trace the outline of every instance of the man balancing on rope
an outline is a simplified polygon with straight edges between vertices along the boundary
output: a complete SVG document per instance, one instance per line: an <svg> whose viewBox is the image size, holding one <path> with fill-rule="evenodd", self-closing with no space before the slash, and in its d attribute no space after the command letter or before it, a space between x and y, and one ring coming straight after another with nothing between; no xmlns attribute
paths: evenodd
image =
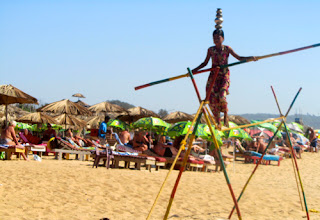
<svg viewBox="0 0 320 220"><path fill-rule="evenodd" d="M215 20L217 24L215 27L217 28L213 33L213 39L215 46L210 47L207 52L207 55L204 62L194 69L193 68L192 72L196 72L206 66L211 58L212 62L212 68L228 64L228 58L230 53L234 57L240 61L254 61L258 60L253 56L247 57L242 57L235 53L231 47L222 44L224 40L224 32L221 30L222 26L221 24L223 20L222 19L221 10L218 9L217 14L217 19ZM220 69L213 88L210 94L209 101L209 105L213 113L219 129L221 128L220 117L220 112L224 112L224 125L229 128L228 117L228 112L226 96L229 94L230 76L230 72L228 67L220 68ZM207 81L206 90L207 90L214 77L214 71L211 71Z"/></svg>

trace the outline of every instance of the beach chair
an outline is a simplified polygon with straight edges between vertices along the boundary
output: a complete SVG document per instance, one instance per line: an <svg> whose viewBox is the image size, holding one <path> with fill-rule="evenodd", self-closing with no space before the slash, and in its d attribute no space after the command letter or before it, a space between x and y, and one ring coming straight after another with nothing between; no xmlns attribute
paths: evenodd
<svg viewBox="0 0 320 220"><path fill-rule="evenodd" d="M26 153L27 158L28 156L29 151L35 152L39 152L41 158L42 154L42 152L46 152L46 146L48 145L43 143L39 144L41 141L41 139L35 136L29 135L27 135L27 137L21 132L20 131L19 135L25 145L26 151Z"/></svg>
<svg viewBox="0 0 320 220"><path fill-rule="evenodd" d="M104 164L108 170L110 167L110 162L113 161L114 157L112 154L112 151L108 148L104 150L100 150L97 147L94 156L94 160L93 167L95 167L97 168L100 162L100 160L103 160L104 162L103 166Z"/></svg>
<svg viewBox="0 0 320 220"><path fill-rule="evenodd" d="M55 158L59 160L63 159L62 158L62 154L65 153L66 155L66 159L69 159L69 154L74 154L78 155L79 160L83 161L84 159L87 160L88 160L90 155L93 150L93 148L86 149L84 148L77 147L69 142L60 138L56 138L57 144L56 148L51 150L56 153Z"/></svg>
<svg viewBox="0 0 320 220"><path fill-rule="evenodd" d="M13 154L17 154L17 158L18 160L20 159L20 155L21 153L25 153L25 148L24 146L12 145L2 145L1 143L0 148L0 152L5 152L5 160L11 160L12 153Z"/></svg>
<svg viewBox="0 0 320 220"><path fill-rule="evenodd" d="M280 163L282 159L283 161L283 157L276 155L264 155L263 157L262 164L269 165L271 164L271 161L276 161L278 162L278 166L280 166ZM257 152L251 151L251 155L246 155L245 158L245 163L248 163L252 161L255 165L260 159L262 155L262 154Z"/></svg>

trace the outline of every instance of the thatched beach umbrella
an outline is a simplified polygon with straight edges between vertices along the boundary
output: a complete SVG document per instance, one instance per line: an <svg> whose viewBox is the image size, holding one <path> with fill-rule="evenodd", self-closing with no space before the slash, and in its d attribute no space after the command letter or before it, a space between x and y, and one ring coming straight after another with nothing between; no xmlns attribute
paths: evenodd
<svg viewBox="0 0 320 220"><path fill-rule="evenodd" d="M131 108L126 111L128 111L128 115L123 115L118 117L118 119L119 119L126 122L132 122L137 120L141 118L148 117L155 117L159 118L159 115L158 115L154 112L150 110L143 108L139 106L140 107L137 107Z"/></svg>
<svg viewBox="0 0 320 220"><path fill-rule="evenodd" d="M75 93L77 94L73 94L72 97L77 97L79 102L80 98L85 98L85 96L80 93Z"/></svg>
<svg viewBox="0 0 320 220"><path fill-rule="evenodd" d="M235 115L229 115L228 117L229 121L236 123L237 125L241 125L250 124L250 121L247 119L241 116Z"/></svg>
<svg viewBox="0 0 320 220"><path fill-rule="evenodd" d="M68 127L77 128L82 128L86 127L86 124L87 122L76 117L72 115L62 114L58 116L57 115L54 119L58 122L56 123L60 125L65 125L65 129L66 129L68 125Z"/></svg>
<svg viewBox="0 0 320 220"><path fill-rule="evenodd" d="M38 112L48 112L57 114L61 114L63 113L73 115L92 115L92 112L86 108L69 100L70 99L66 99L59 101L48 104L42 107L37 109Z"/></svg>
<svg viewBox="0 0 320 220"><path fill-rule="evenodd" d="M94 105L90 107L89 108L90 111L97 113L105 113L103 114L110 113L126 113L127 111L126 109L118 105L110 103L105 101Z"/></svg>
<svg viewBox="0 0 320 220"><path fill-rule="evenodd" d="M100 122L102 122L103 121L105 116L99 115L101 116L94 116L88 119L86 123L88 127L89 126L91 129L95 128L99 128Z"/></svg>
<svg viewBox="0 0 320 220"><path fill-rule="evenodd" d="M202 114L200 121L200 123L206 123L206 120L204 115ZM195 117L196 113L194 114L192 114L192 118L193 116L192 121L194 117Z"/></svg>
<svg viewBox="0 0 320 220"><path fill-rule="evenodd" d="M58 101L44 106L38 109L37 110L37 111L48 112L57 114L74 115L92 115L92 112L86 108L71 101L67 99L63 99L65 100ZM61 124L67 125L67 116L64 117L65 121L64 123Z"/></svg>
<svg viewBox="0 0 320 220"><path fill-rule="evenodd" d="M192 121L194 117L194 116L191 115L180 111L175 111L177 112L173 112L164 117L163 120L168 122L170 123L174 123L182 121Z"/></svg>
<svg viewBox="0 0 320 220"><path fill-rule="evenodd" d="M0 104L4 104L6 107L5 106L6 123L7 121L7 106L10 104L17 103L21 103L21 104L25 103L34 104L38 104L38 100L22 91L11 85L1 85L0 88Z"/></svg>
<svg viewBox="0 0 320 220"><path fill-rule="evenodd" d="M24 110L20 108L15 106L16 105L8 105L7 110L7 116L6 116L5 111L6 106L0 106L0 122L2 122L6 120L6 117L7 117L7 120L15 120L20 117L21 117L30 113L30 112Z"/></svg>
<svg viewBox="0 0 320 220"><path fill-rule="evenodd" d="M34 112L36 113L31 113L21 117L17 119L16 120L16 121L25 123L36 124L44 124L48 123L53 124L57 124L57 121L53 118L51 116L44 114L46 113L38 112Z"/></svg>
<svg viewBox="0 0 320 220"><path fill-rule="evenodd" d="M80 100L76 101L75 103L87 108L91 106L90 105Z"/></svg>

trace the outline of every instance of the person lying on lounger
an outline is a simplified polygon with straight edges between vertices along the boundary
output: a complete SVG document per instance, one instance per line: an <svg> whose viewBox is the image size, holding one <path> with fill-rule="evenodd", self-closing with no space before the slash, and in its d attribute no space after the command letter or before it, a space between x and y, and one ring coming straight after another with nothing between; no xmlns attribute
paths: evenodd
<svg viewBox="0 0 320 220"><path fill-rule="evenodd" d="M81 136L77 135L73 135L73 132L71 128L69 128L66 132L66 137L69 138L79 146L82 147L86 147L95 146L93 142L91 140L82 138Z"/></svg>

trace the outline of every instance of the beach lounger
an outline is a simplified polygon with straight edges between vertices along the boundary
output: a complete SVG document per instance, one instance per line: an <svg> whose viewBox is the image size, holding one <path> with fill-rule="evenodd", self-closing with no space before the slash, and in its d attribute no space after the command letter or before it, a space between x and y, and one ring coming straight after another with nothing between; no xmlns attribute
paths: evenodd
<svg viewBox="0 0 320 220"><path fill-rule="evenodd" d="M94 160L93 167L95 167L97 168L100 162L100 160L103 160L104 162L103 166L104 164L108 170L110 167L110 162L113 162L114 156L112 155L112 151L110 149L100 150L98 149L100 148L96 148L96 150L94 154Z"/></svg>
<svg viewBox="0 0 320 220"><path fill-rule="evenodd" d="M56 153L55 158L59 160L63 159L62 158L62 153L66 153L67 154L66 157L68 160L69 154L74 154L78 155L79 160L83 161L85 157L85 160L88 160L90 155L91 155L92 149L90 148L91 149L80 148L76 147L69 142L60 138L56 138L57 144L57 148L51 150Z"/></svg>
<svg viewBox="0 0 320 220"><path fill-rule="evenodd" d="M42 156L42 152L46 152L46 148L47 144L41 143L42 144L37 144L40 143L41 139L37 137L30 135L28 135L28 139L21 131L19 134L20 137L26 145L25 144L26 151L26 155L28 158L28 153L29 151L36 152L40 152L40 157ZM31 141L28 140L30 139Z"/></svg>
<svg viewBox="0 0 320 220"><path fill-rule="evenodd" d="M271 161L276 161L278 162L278 166L280 166L280 161L284 158L277 155L264 155L263 158L262 163L266 165L270 165ZM260 158L261 158L262 154L252 151L251 150L251 155L246 155L245 158L245 162L247 163L253 161L254 164L256 164Z"/></svg>
<svg viewBox="0 0 320 220"><path fill-rule="evenodd" d="M18 153L16 154L18 154L17 158L18 160L20 159L20 155L21 153L25 153L25 148L24 146L12 145L0 145L0 152L5 152L6 154L5 159L7 160L11 160L11 158L12 154Z"/></svg>

